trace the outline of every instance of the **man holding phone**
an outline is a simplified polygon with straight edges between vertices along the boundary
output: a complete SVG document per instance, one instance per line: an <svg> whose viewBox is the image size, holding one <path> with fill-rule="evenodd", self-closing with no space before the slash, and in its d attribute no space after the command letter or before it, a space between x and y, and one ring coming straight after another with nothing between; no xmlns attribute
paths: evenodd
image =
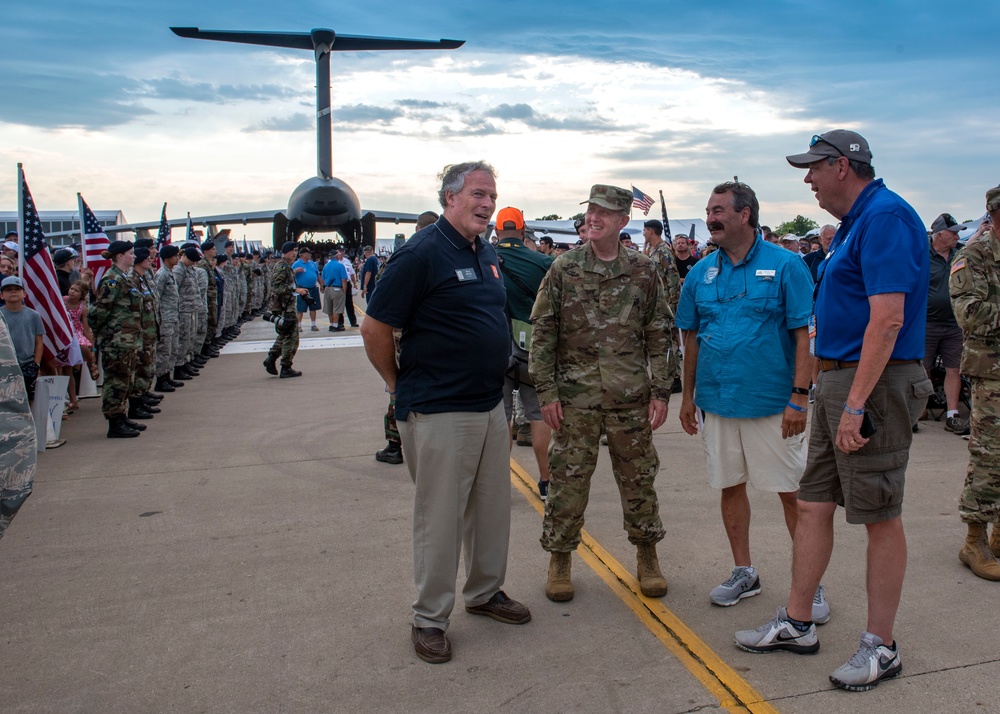
<svg viewBox="0 0 1000 714"><path fill-rule="evenodd" d="M842 689L866 692L902 670L893 628L906 566L906 542L901 517L905 474L914 423L934 390L922 366L929 267L927 236L919 216L902 198L887 189L881 179L876 180L868 141L854 131L836 130L813 137L807 152L786 157L791 166L808 170L803 181L810 185L820 206L842 222L819 272L815 300L816 354L820 364L806 470L799 486L799 517L793 545L792 585L787 607L780 608L775 618L756 629L736 632L736 645L750 652L790 651L808 655L820 649L811 613L813 595L828 565L833 549L833 517L838 505L845 507L847 522L865 525L868 534L867 567L868 619L857 653L829 676L833 684ZM861 430L867 413L871 421L865 437Z"/></svg>

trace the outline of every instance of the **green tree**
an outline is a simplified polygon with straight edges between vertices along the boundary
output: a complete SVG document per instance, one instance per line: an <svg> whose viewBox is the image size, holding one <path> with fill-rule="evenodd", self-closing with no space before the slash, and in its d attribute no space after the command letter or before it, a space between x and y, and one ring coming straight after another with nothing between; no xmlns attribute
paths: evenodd
<svg viewBox="0 0 1000 714"><path fill-rule="evenodd" d="M819 224L813 220L798 214L794 219L780 223L774 231L780 236L790 233L799 236L803 236L811 230L819 228Z"/></svg>
<svg viewBox="0 0 1000 714"><path fill-rule="evenodd" d="M584 212L580 212L570 217L569 216L569 220L573 220L574 221L579 219L583 219L585 218L585 214Z"/></svg>
<svg viewBox="0 0 1000 714"><path fill-rule="evenodd" d="M556 214L549 214L536 219L537 220L547 221L554 220L562 220L560 216Z"/></svg>

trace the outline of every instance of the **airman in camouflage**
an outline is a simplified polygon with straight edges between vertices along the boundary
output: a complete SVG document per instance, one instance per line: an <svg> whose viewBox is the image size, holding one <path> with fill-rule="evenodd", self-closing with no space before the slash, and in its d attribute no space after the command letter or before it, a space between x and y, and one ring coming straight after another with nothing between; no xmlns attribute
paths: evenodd
<svg viewBox="0 0 1000 714"><path fill-rule="evenodd" d="M216 254L216 249L213 241L206 241L202 246L203 257L197 267L204 272L207 283L205 290L206 305L205 310L206 319L205 328L203 332L199 321L199 335L202 342L195 347L196 353L208 356L211 341L214 339L218 320L218 291L215 278L214 258Z"/></svg>
<svg viewBox="0 0 1000 714"><path fill-rule="evenodd" d="M136 400L149 391L155 378L156 348L159 338L159 305L156 295L156 288L151 268L152 260L149 247L137 247L134 252L135 261L129 275L142 294L143 302L140 322L141 324L142 339L137 358L134 395L131 399ZM135 418L133 409L129 416Z"/></svg>
<svg viewBox="0 0 1000 714"><path fill-rule="evenodd" d="M680 297L680 280L674 255L671 246L662 239L663 225L661 221L652 219L645 222L643 232L645 244L648 248L647 256L652 260L657 269L664 286L667 304L675 314Z"/></svg>
<svg viewBox="0 0 1000 714"><path fill-rule="evenodd" d="M654 482L660 464L650 437L665 419L672 383L678 371L672 335L673 321L655 265L643 254L620 247L619 232L627 223L633 193L617 187L595 185L587 202L587 244L557 258L540 286L531 316L533 323L529 367L546 423L553 429L553 441L549 451L550 485L543 524L542 547L552 554L545 594L552 600L571 600L570 556L579 544L591 478L597 462L601 425L607 433L613 471L621 496L625 527L630 541L637 546L638 576L643 594L654 597L666 594L667 584L660 571L654 545L664 537Z"/></svg>
<svg viewBox="0 0 1000 714"><path fill-rule="evenodd" d="M301 372L293 369L292 365L299 343L295 295L309 293L306 289L296 287L294 273L290 265L296 258L298 246L294 241L288 241L282 247L282 257L274 271L271 282L270 311L276 315L280 315L296 327L290 331L279 332L263 364L268 374L278 374L276 364L280 356L281 366L280 378L301 376Z"/></svg>
<svg viewBox="0 0 1000 714"><path fill-rule="evenodd" d="M32 491L37 459L36 432L30 409L22 375L6 322L0 318L0 538L4 537L5 532L15 515Z"/></svg>
<svg viewBox="0 0 1000 714"><path fill-rule="evenodd" d="M137 437L139 433L127 423L128 398L134 394L134 382L138 357L142 344L141 314L143 309L143 296L127 273L134 260L132 242L113 241L106 251L114 265L103 275L97 290L97 295L88 312L88 320L101 354L104 377L102 396L102 412L109 423L108 438Z"/></svg>
<svg viewBox="0 0 1000 714"><path fill-rule="evenodd" d="M170 373L174 366L178 352L179 330L179 296L176 279L173 270L179 259L179 250L177 246L167 245L160 249L161 266L154 275L155 290L160 312L160 336L157 344L155 373L157 379L155 388L160 391L174 391L177 384L170 379Z"/></svg>
<svg viewBox="0 0 1000 714"><path fill-rule="evenodd" d="M192 376L187 370L196 350L197 333L205 301L199 279L205 272L197 268L197 263L200 259L200 251L196 248L190 247L183 250L179 261L172 269L177 286L178 298L178 344L174 362L174 378L182 380L190 380Z"/></svg>
<svg viewBox="0 0 1000 714"><path fill-rule="evenodd" d="M969 444L970 460L959 507L960 518L968 525L969 532L959 557L978 577L1000 582L1000 528L997 523L1000 518L1000 238L995 227L1000 219L1000 186L986 192L986 206L993 227L976 234L955 258L951 268L950 289L954 314L965 336L961 370L972 382L971 436ZM995 524L988 543L986 530L989 523Z"/></svg>

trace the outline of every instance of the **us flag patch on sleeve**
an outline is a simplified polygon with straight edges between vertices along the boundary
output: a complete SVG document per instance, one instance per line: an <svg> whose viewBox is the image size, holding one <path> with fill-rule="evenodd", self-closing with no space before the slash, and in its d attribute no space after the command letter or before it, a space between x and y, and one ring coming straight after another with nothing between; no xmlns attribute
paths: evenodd
<svg viewBox="0 0 1000 714"><path fill-rule="evenodd" d="M961 258L952 265L950 272L952 274L965 267L966 263L965 259Z"/></svg>

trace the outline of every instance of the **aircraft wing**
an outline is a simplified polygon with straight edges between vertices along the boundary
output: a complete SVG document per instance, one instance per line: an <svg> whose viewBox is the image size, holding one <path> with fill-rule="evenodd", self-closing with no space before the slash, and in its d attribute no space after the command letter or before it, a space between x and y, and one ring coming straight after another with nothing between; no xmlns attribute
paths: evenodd
<svg viewBox="0 0 1000 714"><path fill-rule="evenodd" d="M298 49L311 50L315 48L314 33L328 33L333 36L330 51L394 50L457 49L465 43L461 40L421 40L336 34L331 30L314 30L310 32L266 32L203 30L194 27L170 27L172 31L179 37Z"/></svg>
<svg viewBox="0 0 1000 714"><path fill-rule="evenodd" d="M270 210L191 217L192 224L197 226L272 223L279 218L284 218L285 209ZM371 213L376 223L416 223L419 214L372 210L362 210L362 216ZM150 221L104 226L103 231L109 235L118 233L137 232L141 230L156 231L161 223L158 219ZM71 236L78 236L80 232L78 228L75 230L47 233L46 237L51 238ZM186 226L188 221L187 217L168 219L168 223L172 228Z"/></svg>

